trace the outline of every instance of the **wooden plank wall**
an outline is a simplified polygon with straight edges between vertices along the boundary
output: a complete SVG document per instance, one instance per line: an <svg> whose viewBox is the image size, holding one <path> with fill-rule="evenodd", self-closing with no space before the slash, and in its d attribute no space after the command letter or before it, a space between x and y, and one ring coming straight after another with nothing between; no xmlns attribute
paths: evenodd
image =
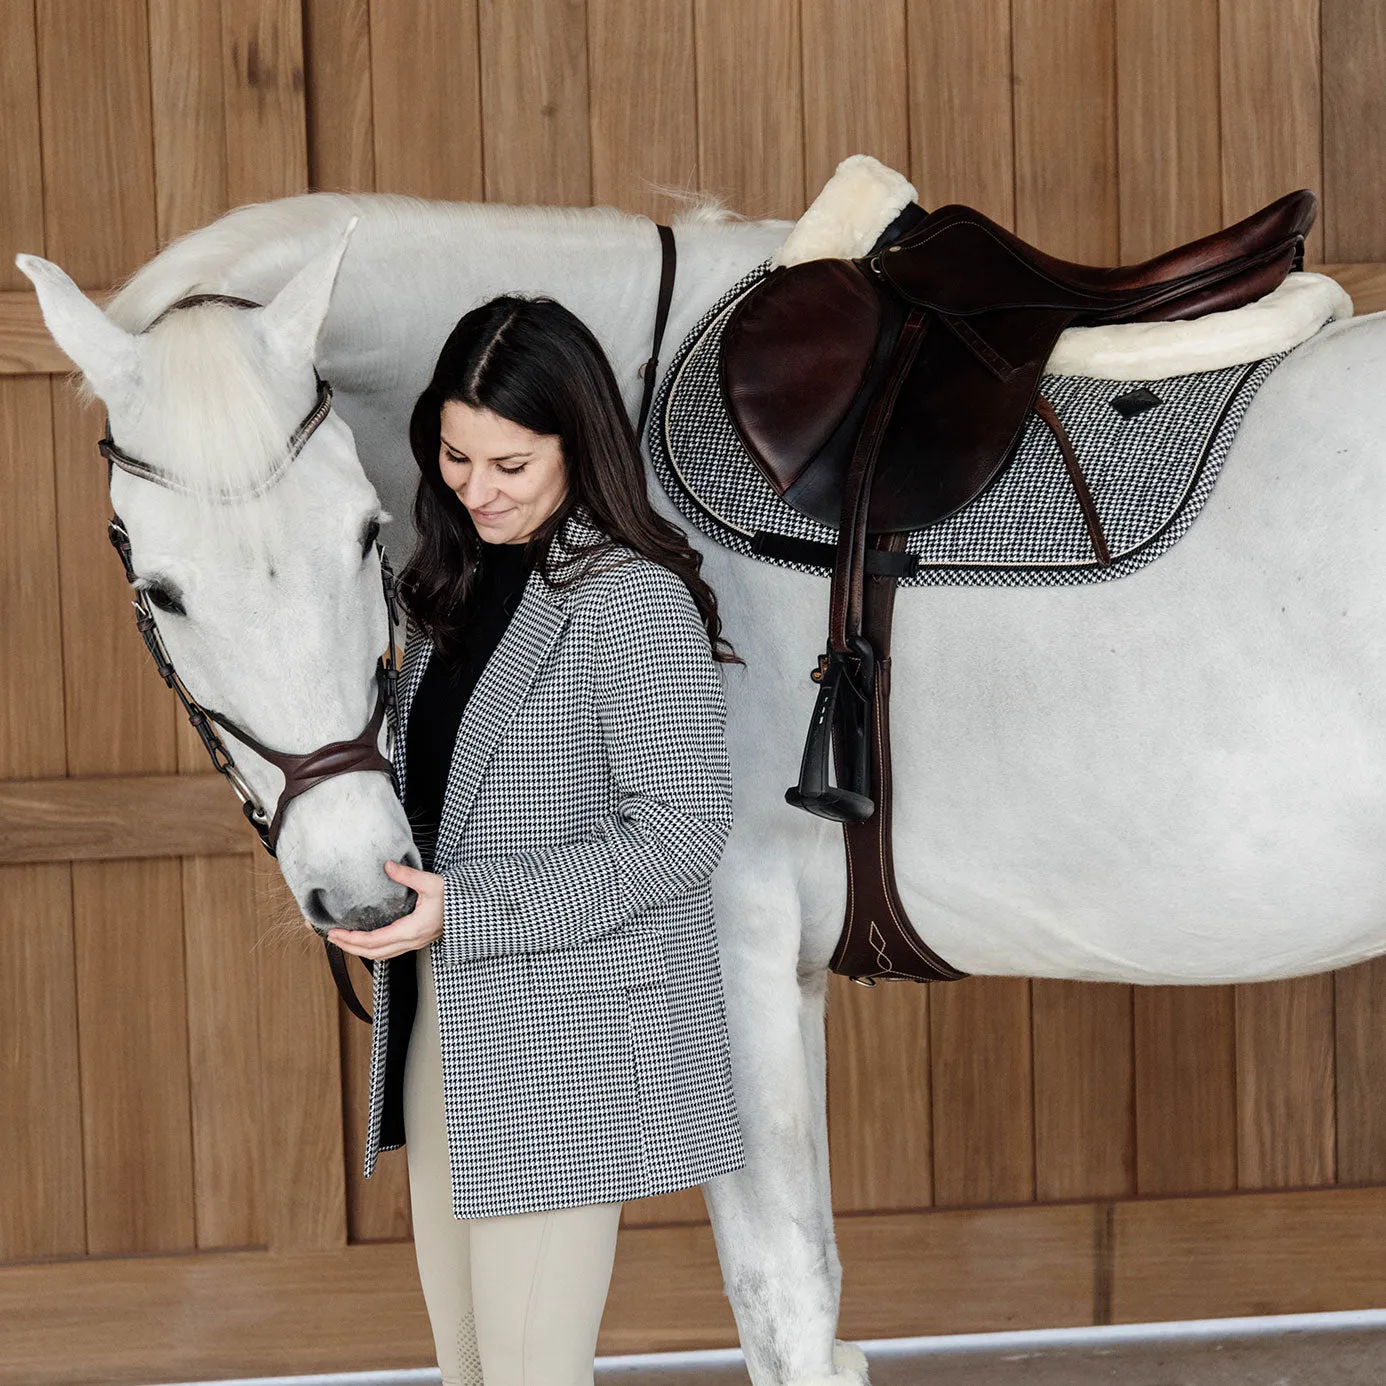
<svg viewBox="0 0 1386 1386"><path fill-rule="evenodd" d="M1386 186L1372 175L1386 157L1386 21L1374 0L787 0L60 0L0 0L0 504L11 521L0 562L9 659L0 672L0 878L9 960L0 989L0 1169L0 1382L83 1382L425 1364L430 1350L411 1264L404 1158L387 1155L369 1184L359 1178L367 1034L340 1011L289 898L241 825L135 638L117 563L105 555L106 492L94 411L80 409L36 320L14 251L44 252L94 292L115 284L171 238L240 203L316 188L400 191L437 198L608 205L667 215L658 185L706 188L749 215L797 216L843 156L865 150L910 173L926 206L966 200L1056 253L1101 262L1139 259L1233 220L1292 186L1312 185L1324 200L1309 259L1340 264L1362 310L1386 306ZM845 1332L884 1334L1379 1304L1381 1234L1386 1228L1386 1093L1374 1079L1386 1029L1386 962L1274 986L1175 989L978 979L942 988L830 986L831 1157L846 1273ZM704 1345L733 1340L697 1191L630 1205L602 1350ZM176 1358L124 1325L141 1301L187 1325ZM1358 1239L1377 1270L1350 1281L1332 1272L1344 1240ZM392 1296L364 1342L358 1297L384 1284ZM1265 1254L1289 1237L1302 1273L1285 1279Z"/></svg>

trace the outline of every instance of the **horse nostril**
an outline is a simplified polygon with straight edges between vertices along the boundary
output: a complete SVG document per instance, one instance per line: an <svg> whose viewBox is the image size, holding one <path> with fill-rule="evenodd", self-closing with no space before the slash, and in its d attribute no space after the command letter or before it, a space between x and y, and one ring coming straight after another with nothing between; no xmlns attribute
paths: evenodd
<svg viewBox="0 0 1386 1386"><path fill-rule="evenodd" d="M417 905L418 897L417 892L412 888L406 888L405 914L411 913Z"/></svg>
<svg viewBox="0 0 1386 1386"><path fill-rule="evenodd" d="M324 927L331 927L336 925L337 921L326 906L325 897L321 889L315 888L310 890L306 898L306 913L311 923Z"/></svg>

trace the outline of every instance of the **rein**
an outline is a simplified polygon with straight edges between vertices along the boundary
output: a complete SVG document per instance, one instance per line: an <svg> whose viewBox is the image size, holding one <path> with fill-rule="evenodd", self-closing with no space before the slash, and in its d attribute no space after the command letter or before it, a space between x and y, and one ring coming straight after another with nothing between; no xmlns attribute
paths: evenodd
<svg viewBox="0 0 1386 1386"><path fill-rule="evenodd" d="M398 620L394 574L383 546L376 540L389 628L387 652L381 655L376 671L377 693L375 706L365 728L353 739L333 742L303 755L272 750L219 711L201 706L190 694L169 658L146 590L137 590L132 604L136 609L136 625L162 679L174 690L216 769L231 783L246 818L271 857L277 857L277 844L285 809L290 801L321 782L344 773L374 769L393 777L393 763L379 752L378 739L383 718L392 744L399 672L394 633ZM249 488L217 493L216 500L228 502L260 494L277 480L330 412L333 388L314 371L317 390L315 404L293 433L284 457L269 476ZM284 773L285 782L272 817L245 778L214 724L219 724ZM97 445L108 466L108 487L116 465L133 475L186 495L199 493L166 470L127 455L113 442L107 418L105 434ZM323 938L330 970L341 998L353 1015L367 1023L372 1019L355 994L342 950ZM113 510L107 536L119 555L128 581L135 583L130 540L123 520ZM171 304L154 322L176 309L212 302L247 308L262 306L249 300L215 294L195 294Z"/></svg>

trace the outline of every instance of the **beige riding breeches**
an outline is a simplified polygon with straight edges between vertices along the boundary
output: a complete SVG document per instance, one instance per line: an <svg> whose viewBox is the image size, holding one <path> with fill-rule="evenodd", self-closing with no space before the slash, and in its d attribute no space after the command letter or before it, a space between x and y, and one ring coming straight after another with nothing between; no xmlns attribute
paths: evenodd
<svg viewBox="0 0 1386 1386"><path fill-rule="evenodd" d="M416 1257L444 1386L592 1386L596 1340L610 1282L622 1206L620 1202L463 1220L453 1217L445 1124L437 994L429 948L417 952L419 998L406 1061L403 1095L407 1161Z"/></svg>

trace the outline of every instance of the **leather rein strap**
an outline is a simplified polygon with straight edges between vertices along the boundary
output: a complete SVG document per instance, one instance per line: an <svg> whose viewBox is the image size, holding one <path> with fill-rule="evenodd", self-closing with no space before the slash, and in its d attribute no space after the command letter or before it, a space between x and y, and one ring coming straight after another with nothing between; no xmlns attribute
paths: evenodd
<svg viewBox="0 0 1386 1386"><path fill-rule="evenodd" d="M672 228L663 224L657 224L661 245L661 274L653 333L652 355L638 369L643 381L643 394L636 434L637 447L641 446L656 386L658 361L671 304L676 271L676 246Z"/></svg>
<svg viewBox="0 0 1386 1386"><path fill-rule="evenodd" d="M377 540L388 626L388 648L377 666L377 698L367 725L358 736L301 754L276 751L264 745L225 715L200 705L189 693L168 657L146 589L137 589L132 605L136 608L136 625L162 679L177 695L217 771L229 780L264 849L274 858L285 808L292 799L327 779L354 771L376 770L393 777L393 763L379 751L378 740L383 719L392 739L400 665L393 635L398 624L395 578L384 548ZM214 493L212 499L224 503L260 494L280 477L330 411L333 389L315 372L317 398L268 476L247 489ZM272 818L237 766L214 724L219 724L284 773L285 783ZM97 449L107 462L109 486L115 465L137 477L184 494L203 494L166 470L128 455L110 437L109 419ZM352 1014L368 1024L371 1020L351 984L344 952L324 938L330 970L341 998ZM119 514L112 512L107 535L121 560L128 582L136 583L128 532ZM211 302L246 308L262 306L250 300L216 294L196 294L180 300L163 311L149 326L174 310ZM362 960L368 971L373 970L369 960Z"/></svg>

